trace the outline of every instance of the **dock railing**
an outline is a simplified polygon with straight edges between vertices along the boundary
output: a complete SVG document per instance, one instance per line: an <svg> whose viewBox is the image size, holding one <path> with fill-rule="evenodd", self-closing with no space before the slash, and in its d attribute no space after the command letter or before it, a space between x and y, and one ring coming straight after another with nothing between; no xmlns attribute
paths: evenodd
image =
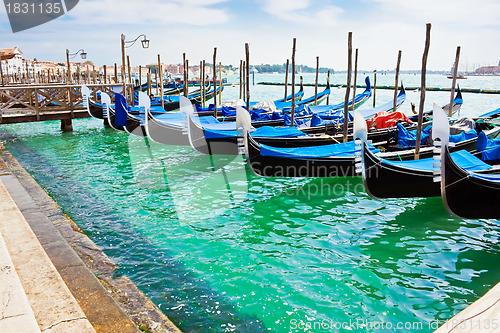
<svg viewBox="0 0 500 333"><path fill-rule="evenodd" d="M31 85L12 85L0 87L0 123L12 123L79 118L87 117L88 115L86 110L82 104L81 85L52 84L38 85L29 84ZM99 91L108 93L114 101L114 92L122 92L123 88L123 84L88 84L93 99L97 101ZM129 89L133 85L128 85Z"/></svg>

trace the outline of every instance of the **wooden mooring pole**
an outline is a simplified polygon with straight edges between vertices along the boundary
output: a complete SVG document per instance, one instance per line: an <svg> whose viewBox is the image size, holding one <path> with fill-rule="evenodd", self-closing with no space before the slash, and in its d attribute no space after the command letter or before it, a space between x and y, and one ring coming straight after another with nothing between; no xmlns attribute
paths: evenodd
<svg viewBox="0 0 500 333"><path fill-rule="evenodd" d="M317 101L318 85L319 66L319 56L317 56L316 59L316 64L315 81L315 86L314 105L317 105Z"/></svg>
<svg viewBox="0 0 500 333"><path fill-rule="evenodd" d="M454 69L452 83L450 100L449 107L448 115L450 118L453 114L453 104L454 100L455 88L458 70L458 66L460 55L461 48L459 45L457 48L455 61L454 64Z"/></svg>
<svg viewBox="0 0 500 333"><path fill-rule="evenodd" d="M427 59L430 45L430 41L431 23L427 23L426 28L426 36L424 52L422 60L421 81L421 89L419 109L417 131L415 154L414 159L417 160L419 159L421 134L423 118L423 113L425 100L426 84L425 80Z"/></svg>
<svg viewBox="0 0 500 333"><path fill-rule="evenodd" d="M242 74L243 60L240 60L239 77L239 99L242 99Z"/></svg>
<svg viewBox="0 0 500 333"><path fill-rule="evenodd" d="M289 59L287 59L286 64L285 80L285 84L284 99L285 103L287 100L287 90L288 80L289 64Z"/></svg>
<svg viewBox="0 0 500 333"><path fill-rule="evenodd" d="M350 91L351 80L352 64L352 32L348 32L348 62L347 79L347 83L345 96L344 109L343 134L343 142L347 142L348 140L348 106Z"/></svg>
<svg viewBox="0 0 500 333"><path fill-rule="evenodd" d="M292 82L291 91L292 99L291 118L291 122L290 126L294 126L295 106L295 100L294 96L295 92L295 60L296 42L296 38L293 38L292 53L291 62L292 60Z"/></svg>
<svg viewBox="0 0 500 333"><path fill-rule="evenodd" d="M355 60L354 73L353 92L352 96L353 95L352 109L354 112L355 106L356 86L357 84L357 73L358 55L358 50L356 47L355 52Z"/></svg>
<svg viewBox="0 0 500 333"><path fill-rule="evenodd" d="M327 83L331 82L330 81L330 70L328 70L327 75ZM326 105L329 105L329 100L330 94L328 94L326 101Z"/></svg>
<svg viewBox="0 0 500 333"><path fill-rule="evenodd" d="M206 92L205 83L206 85L205 78L206 74L205 73L205 60L202 60L202 73L201 71L202 78L202 82L201 93L202 93L201 97L202 107L205 108L205 104L206 96L205 97Z"/></svg>
<svg viewBox="0 0 500 333"><path fill-rule="evenodd" d="M186 59L186 53L183 53L183 94L186 99L188 95L187 76Z"/></svg>
<svg viewBox="0 0 500 333"><path fill-rule="evenodd" d="M248 113L250 110L250 80L249 75L250 67L249 63L250 59L249 57L250 57L249 43L245 43L246 64L246 95L247 107Z"/></svg>
<svg viewBox="0 0 500 333"><path fill-rule="evenodd" d="M216 86L217 88L216 81L216 61L217 49L218 48L214 47L213 60L213 73L212 77L214 89L214 117L217 118L217 95Z"/></svg>
<svg viewBox="0 0 500 333"><path fill-rule="evenodd" d="M219 62L219 90L220 88L219 93L219 101L222 105L221 93L222 95L222 71L221 62Z"/></svg>
<svg viewBox="0 0 500 333"><path fill-rule="evenodd" d="M403 51L399 50L398 54L396 70L395 77L394 93L393 106L393 112L396 111L397 107L398 86L399 82L399 77L400 65L402 52Z"/></svg>
<svg viewBox="0 0 500 333"><path fill-rule="evenodd" d="M161 106L163 110L164 108L163 83L162 66L160 56L160 54L158 54L158 66L159 78L160 92Z"/></svg>

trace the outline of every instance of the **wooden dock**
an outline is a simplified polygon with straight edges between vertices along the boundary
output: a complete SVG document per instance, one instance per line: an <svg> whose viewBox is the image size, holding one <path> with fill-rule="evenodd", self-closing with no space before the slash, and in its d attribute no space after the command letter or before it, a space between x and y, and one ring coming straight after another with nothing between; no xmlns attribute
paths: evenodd
<svg viewBox="0 0 500 333"><path fill-rule="evenodd" d="M466 333L487 332L491 333L500 332L500 283L499 283L489 291L485 295L449 320L433 333Z"/></svg>
<svg viewBox="0 0 500 333"><path fill-rule="evenodd" d="M6 124L30 122L60 120L62 125L62 130L67 131L72 131L71 119L85 118L90 116L82 104L81 85L49 84L44 85L12 85L0 87L0 124ZM120 92L124 89L122 84L87 84L94 99L97 100L98 91L107 92L111 97L116 92Z"/></svg>

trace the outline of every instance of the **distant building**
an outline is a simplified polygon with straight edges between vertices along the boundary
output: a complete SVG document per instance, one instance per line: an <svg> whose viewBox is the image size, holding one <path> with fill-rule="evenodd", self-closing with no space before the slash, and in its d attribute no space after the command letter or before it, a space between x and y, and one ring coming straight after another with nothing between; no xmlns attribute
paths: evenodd
<svg viewBox="0 0 500 333"><path fill-rule="evenodd" d="M500 64L499 62L499 66L483 66L476 69L475 73L480 74L500 74Z"/></svg>
<svg viewBox="0 0 500 333"><path fill-rule="evenodd" d="M5 76L8 72L8 74L13 74L21 72L23 68L23 52L16 46L12 47L14 48L8 49L0 49L1 60L5 59L7 60L2 61L2 70Z"/></svg>

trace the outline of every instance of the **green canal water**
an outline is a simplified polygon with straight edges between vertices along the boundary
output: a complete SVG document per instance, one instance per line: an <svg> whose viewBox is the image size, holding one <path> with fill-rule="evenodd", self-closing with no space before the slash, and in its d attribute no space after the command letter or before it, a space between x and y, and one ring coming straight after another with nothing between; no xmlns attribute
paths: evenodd
<svg viewBox="0 0 500 333"><path fill-rule="evenodd" d="M429 332L481 296L497 283L500 275L500 222L495 220L464 220L453 218L445 211L440 198L392 200L373 200L365 193L360 178L314 179L282 179L257 177L247 169L242 157L201 156L188 147L162 146L106 128L97 119L74 120L74 133L60 133L58 122L0 126L0 138L8 149L98 246L119 265L119 274L126 274L184 332L345 332ZM500 107L499 96L464 95L464 114L475 115ZM282 88L254 86L252 92L256 99L282 95ZM228 99L237 97L239 87L228 87L223 96ZM439 104L448 102L449 93L431 94ZM377 101L384 102L393 92L377 91ZM340 101L344 90L335 88L332 101ZM418 94L409 92L409 101L418 99Z"/></svg>

